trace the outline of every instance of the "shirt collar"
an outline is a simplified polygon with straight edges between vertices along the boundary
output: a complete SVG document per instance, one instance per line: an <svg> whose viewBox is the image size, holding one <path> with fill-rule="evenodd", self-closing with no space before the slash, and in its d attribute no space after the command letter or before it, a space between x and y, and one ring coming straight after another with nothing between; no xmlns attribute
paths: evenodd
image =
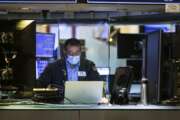
<svg viewBox="0 0 180 120"><path fill-rule="evenodd" d="M74 65L70 64L66 59L66 66L69 68L76 68L80 66L80 61L78 64Z"/></svg>

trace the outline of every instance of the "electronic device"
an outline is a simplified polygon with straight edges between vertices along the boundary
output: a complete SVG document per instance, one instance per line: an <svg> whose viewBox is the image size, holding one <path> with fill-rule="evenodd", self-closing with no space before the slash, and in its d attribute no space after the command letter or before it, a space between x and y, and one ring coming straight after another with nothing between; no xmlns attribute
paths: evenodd
<svg viewBox="0 0 180 120"><path fill-rule="evenodd" d="M36 57L53 57L54 51L55 38L55 34L49 33L36 33Z"/></svg>
<svg viewBox="0 0 180 120"><path fill-rule="evenodd" d="M118 34L117 47L117 51L118 49L117 54L118 58L141 58L142 56L142 41L145 37L145 35L143 34Z"/></svg>
<svg viewBox="0 0 180 120"><path fill-rule="evenodd" d="M129 100L128 99L128 93L129 93L132 82L132 81L134 78L134 76L133 67L129 66L125 67L119 67L116 69L115 76L113 83L113 87L111 97L111 101L109 101L113 104L128 104Z"/></svg>
<svg viewBox="0 0 180 120"><path fill-rule="evenodd" d="M71 104L96 104L100 101L103 96L104 82L102 81L69 81L65 82L65 98L64 103Z"/></svg>
<svg viewBox="0 0 180 120"><path fill-rule="evenodd" d="M130 94L136 95L140 96L141 90L141 84L132 84L130 90Z"/></svg>
<svg viewBox="0 0 180 120"><path fill-rule="evenodd" d="M33 88L33 96L32 100L38 102L53 103L57 103L55 104L59 103L62 103L64 97L60 94L61 92L62 91L57 88Z"/></svg>
<svg viewBox="0 0 180 120"><path fill-rule="evenodd" d="M130 101L133 102L139 102L141 97L141 84L140 83L138 84L137 82L136 84L132 84L130 90L129 94L128 95Z"/></svg>
<svg viewBox="0 0 180 120"><path fill-rule="evenodd" d="M174 24L146 24L148 25L144 25L144 32L151 32L156 31L161 29L163 32L168 33L175 33L176 31L176 25Z"/></svg>
<svg viewBox="0 0 180 120"><path fill-rule="evenodd" d="M106 67L97 67L97 72L98 70L99 75L109 75L110 73L110 68Z"/></svg>
<svg viewBox="0 0 180 120"><path fill-rule="evenodd" d="M49 63L48 60L36 60L36 79L38 79L43 72L46 67L48 64Z"/></svg>

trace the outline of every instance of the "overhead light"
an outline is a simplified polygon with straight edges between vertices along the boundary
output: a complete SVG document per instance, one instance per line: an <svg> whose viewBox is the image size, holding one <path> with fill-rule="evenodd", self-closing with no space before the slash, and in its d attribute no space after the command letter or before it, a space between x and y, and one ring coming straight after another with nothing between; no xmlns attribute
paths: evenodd
<svg viewBox="0 0 180 120"><path fill-rule="evenodd" d="M48 24L42 24L42 27L48 27Z"/></svg>
<svg viewBox="0 0 180 120"><path fill-rule="evenodd" d="M111 38L110 37L109 42L113 42L113 38Z"/></svg>
<svg viewBox="0 0 180 120"><path fill-rule="evenodd" d="M32 23L34 20L20 20L17 24L16 26L17 30L22 30Z"/></svg>
<svg viewBox="0 0 180 120"><path fill-rule="evenodd" d="M22 7L21 10L30 10L30 8L26 7Z"/></svg>

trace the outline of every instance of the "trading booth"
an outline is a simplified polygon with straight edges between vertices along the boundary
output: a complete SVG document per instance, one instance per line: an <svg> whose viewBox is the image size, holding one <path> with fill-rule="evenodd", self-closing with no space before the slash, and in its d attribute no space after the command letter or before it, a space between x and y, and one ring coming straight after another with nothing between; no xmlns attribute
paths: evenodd
<svg viewBox="0 0 180 120"><path fill-rule="evenodd" d="M37 119L50 120L48 119L57 120L61 119L66 120L131 120L135 119L142 120L167 120L171 119L175 120L179 120L180 106L180 55L179 50L180 42L180 14L180 1L178 0L51 0L0 0L0 40L0 120L32 120ZM164 11L168 5L175 7L171 12ZM72 49L78 46L78 50L76 54ZM68 40L72 42L69 46ZM176 9L178 11L172 13Z"/></svg>

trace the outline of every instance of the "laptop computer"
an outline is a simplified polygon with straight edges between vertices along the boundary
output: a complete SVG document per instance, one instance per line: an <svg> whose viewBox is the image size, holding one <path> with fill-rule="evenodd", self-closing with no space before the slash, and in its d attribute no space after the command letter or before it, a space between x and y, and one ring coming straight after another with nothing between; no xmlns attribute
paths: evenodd
<svg viewBox="0 0 180 120"><path fill-rule="evenodd" d="M104 82L102 81L66 81L65 84L65 94L64 103L67 104L97 104L103 96L104 84Z"/></svg>

